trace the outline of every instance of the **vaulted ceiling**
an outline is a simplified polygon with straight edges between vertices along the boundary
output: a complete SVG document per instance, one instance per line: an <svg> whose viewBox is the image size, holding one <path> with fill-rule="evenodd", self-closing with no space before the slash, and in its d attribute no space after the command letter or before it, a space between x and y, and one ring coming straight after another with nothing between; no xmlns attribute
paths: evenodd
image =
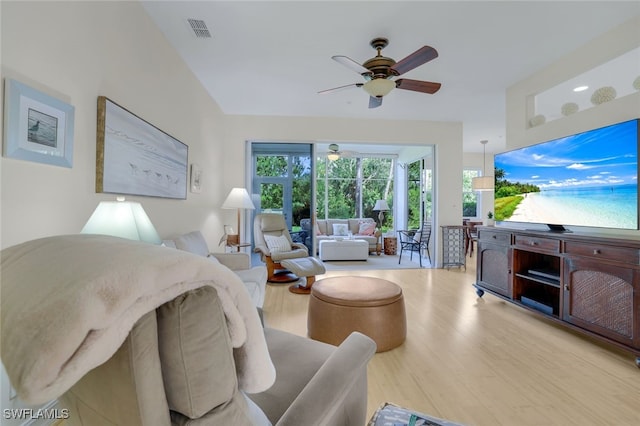
<svg viewBox="0 0 640 426"><path fill-rule="evenodd" d="M152 1L143 3L148 13L226 114L258 115L344 117L404 120L463 121L464 152L482 152L481 139L489 139L494 150L504 146L505 120L505 94L507 88L640 13L640 2L594 1L407 1ZM390 41L382 54L398 61L425 45L434 47L440 54L437 58L406 73L403 77L442 83L442 87L435 95L395 89L385 97L381 108L368 109L369 95L358 87L320 96L317 91L364 81L360 75L331 59L332 55L344 55L360 63L376 55L369 43L374 37L385 37ZM187 19L202 20L212 37L197 38Z"/></svg>

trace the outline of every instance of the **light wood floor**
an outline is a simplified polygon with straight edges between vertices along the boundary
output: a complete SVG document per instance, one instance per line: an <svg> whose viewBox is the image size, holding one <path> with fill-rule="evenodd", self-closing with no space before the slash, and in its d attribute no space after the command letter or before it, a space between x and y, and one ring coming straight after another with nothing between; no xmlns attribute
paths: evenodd
<svg viewBox="0 0 640 426"><path fill-rule="evenodd" d="M468 270L390 270L386 271L330 272L323 276L366 275L392 280L403 288L408 319L408 334L406 342L399 348L375 355L368 367L369 392L368 397L369 418L381 403L388 401L432 415L469 425L542 426L565 425L640 425L640 369L635 366L634 357L553 324L534 314L487 294L479 300L471 286L475 279L474 259L468 261ZM308 296L291 294L284 285L268 285L264 308L266 325L305 336Z"/></svg>

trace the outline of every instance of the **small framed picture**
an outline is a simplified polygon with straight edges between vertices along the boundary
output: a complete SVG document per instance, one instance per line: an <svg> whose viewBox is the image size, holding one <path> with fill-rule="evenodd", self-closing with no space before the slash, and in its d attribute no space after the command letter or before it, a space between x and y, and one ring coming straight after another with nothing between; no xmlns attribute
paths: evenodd
<svg viewBox="0 0 640 426"><path fill-rule="evenodd" d="M62 101L12 79L5 79L5 134L3 152L5 157L37 162L71 168L73 164L74 107Z"/></svg>
<svg viewBox="0 0 640 426"><path fill-rule="evenodd" d="M190 189L192 193L201 193L202 177L202 170L198 164L192 163L191 166L190 185Z"/></svg>

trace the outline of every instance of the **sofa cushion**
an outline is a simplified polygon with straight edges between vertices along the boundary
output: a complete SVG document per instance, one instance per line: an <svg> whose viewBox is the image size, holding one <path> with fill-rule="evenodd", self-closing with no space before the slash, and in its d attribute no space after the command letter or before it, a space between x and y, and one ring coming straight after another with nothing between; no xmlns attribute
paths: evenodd
<svg viewBox="0 0 640 426"><path fill-rule="evenodd" d="M165 390L170 409L192 419L199 418L214 408L225 404L232 399L237 391L237 381L231 344L226 325L226 321L215 290L210 287L203 287L188 292L161 306L157 310L159 353Z"/></svg>
<svg viewBox="0 0 640 426"><path fill-rule="evenodd" d="M360 235L373 236L375 232L376 225L375 222L361 221L359 224L359 228L357 234Z"/></svg>
<svg viewBox="0 0 640 426"><path fill-rule="evenodd" d="M182 235L175 239L175 244L176 248L196 254L204 257L208 256L209 252L207 244L201 232L199 231L195 231Z"/></svg>
<svg viewBox="0 0 640 426"><path fill-rule="evenodd" d="M347 224L343 224L335 223L332 228L333 230L333 235L338 236L347 236L348 234L349 229Z"/></svg>
<svg viewBox="0 0 640 426"><path fill-rule="evenodd" d="M291 244L285 235L276 236L272 235L264 234L264 238L268 248L272 252L284 252L292 250Z"/></svg>

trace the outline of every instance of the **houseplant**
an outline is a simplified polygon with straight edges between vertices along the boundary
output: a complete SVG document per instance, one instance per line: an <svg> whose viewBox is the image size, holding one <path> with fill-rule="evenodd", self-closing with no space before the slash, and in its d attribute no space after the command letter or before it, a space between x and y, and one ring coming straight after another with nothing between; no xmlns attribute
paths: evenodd
<svg viewBox="0 0 640 426"><path fill-rule="evenodd" d="M484 226L493 226L495 222L494 220L494 216L492 211L489 211L485 220L484 221Z"/></svg>

